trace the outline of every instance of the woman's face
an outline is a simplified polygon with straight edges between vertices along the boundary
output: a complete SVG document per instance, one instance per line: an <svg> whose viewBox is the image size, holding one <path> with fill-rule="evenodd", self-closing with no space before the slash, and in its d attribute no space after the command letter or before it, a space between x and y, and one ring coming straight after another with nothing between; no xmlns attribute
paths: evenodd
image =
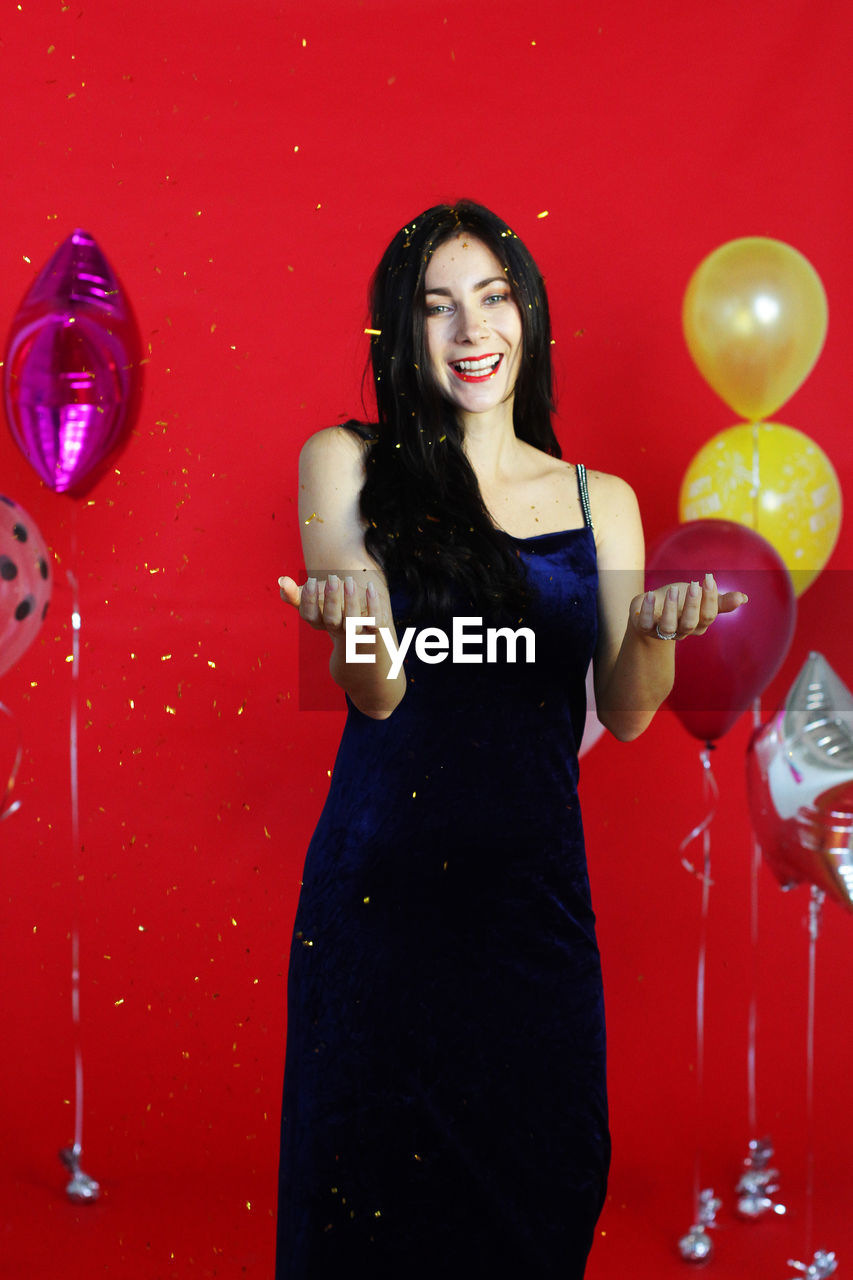
<svg viewBox="0 0 853 1280"><path fill-rule="evenodd" d="M481 414L512 402L522 354L522 330L520 313L504 270L496 256L482 241L465 232L444 242L431 256L425 276L426 340L433 374L443 395L462 414Z"/></svg>

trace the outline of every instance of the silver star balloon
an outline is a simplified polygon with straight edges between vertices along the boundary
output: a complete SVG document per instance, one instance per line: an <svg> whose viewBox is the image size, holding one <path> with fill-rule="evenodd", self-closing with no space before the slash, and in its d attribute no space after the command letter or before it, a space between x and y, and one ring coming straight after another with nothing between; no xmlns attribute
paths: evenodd
<svg viewBox="0 0 853 1280"><path fill-rule="evenodd" d="M750 809L756 836L769 866L785 889L806 881L853 912L853 695L820 653L812 652L802 668L783 705L754 736L747 752L747 774Z"/></svg>

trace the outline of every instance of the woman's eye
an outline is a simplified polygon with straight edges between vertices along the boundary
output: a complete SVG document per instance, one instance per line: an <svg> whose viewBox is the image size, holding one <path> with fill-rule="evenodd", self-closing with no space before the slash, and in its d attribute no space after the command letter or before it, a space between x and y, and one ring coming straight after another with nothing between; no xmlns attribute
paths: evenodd
<svg viewBox="0 0 853 1280"><path fill-rule="evenodd" d="M484 300L489 304L500 303L508 300L509 295L505 294L493 294Z"/></svg>
<svg viewBox="0 0 853 1280"><path fill-rule="evenodd" d="M442 314L450 310L450 307L445 304L436 304L429 306L427 306L426 311L427 316Z"/></svg>

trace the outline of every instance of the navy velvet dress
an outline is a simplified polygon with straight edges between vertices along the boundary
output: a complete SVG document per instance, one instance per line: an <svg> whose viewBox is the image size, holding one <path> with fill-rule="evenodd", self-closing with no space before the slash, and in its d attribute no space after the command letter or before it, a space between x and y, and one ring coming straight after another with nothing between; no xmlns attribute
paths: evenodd
<svg viewBox="0 0 853 1280"><path fill-rule="evenodd" d="M361 1274L379 1280L433 1280L478 1276L494 1280L580 1280L604 1197L609 1159L602 986L577 793L577 751L585 715L585 675L595 642L597 569L592 529L585 527L511 541L524 562L532 598L523 621L536 635L536 663L426 664L409 656L407 694L388 720L372 720L350 705L325 807L308 852L291 953L278 1224L277 1280L336 1280Z"/></svg>

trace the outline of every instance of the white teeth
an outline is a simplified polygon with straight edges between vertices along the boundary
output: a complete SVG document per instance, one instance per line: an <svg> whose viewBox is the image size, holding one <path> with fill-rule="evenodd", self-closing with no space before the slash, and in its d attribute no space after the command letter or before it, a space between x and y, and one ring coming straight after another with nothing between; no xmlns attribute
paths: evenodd
<svg viewBox="0 0 853 1280"><path fill-rule="evenodd" d="M463 372L485 372L496 367L502 357L488 356L477 359L469 359L453 362L455 368Z"/></svg>

